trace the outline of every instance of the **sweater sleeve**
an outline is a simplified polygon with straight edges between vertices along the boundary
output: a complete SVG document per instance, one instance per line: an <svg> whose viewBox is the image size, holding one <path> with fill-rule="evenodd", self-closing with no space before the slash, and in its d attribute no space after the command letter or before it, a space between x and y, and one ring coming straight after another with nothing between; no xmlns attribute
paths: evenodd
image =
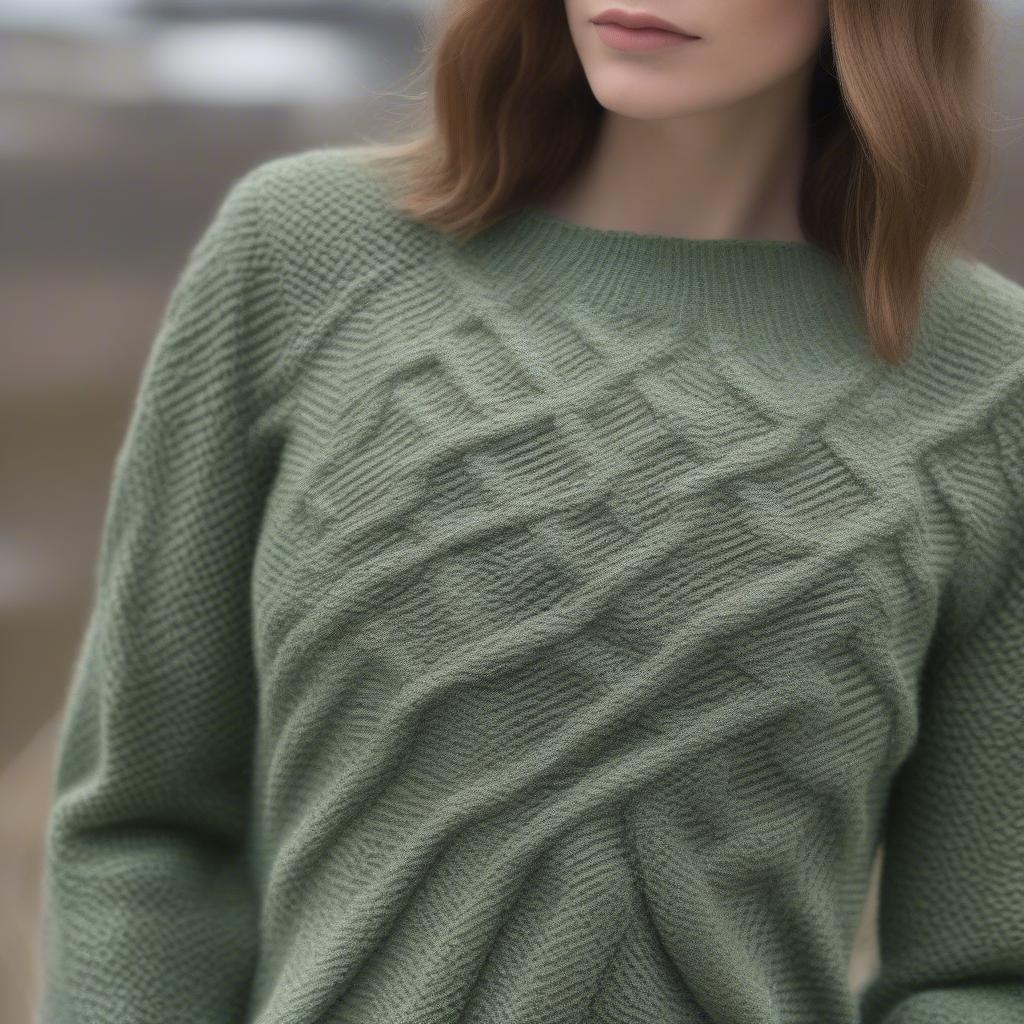
<svg viewBox="0 0 1024 1024"><path fill-rule="evenodd" d="M46 835L42 894L40 1024L224 1023L241 1019L257 948L258 915L247 844L256 693L250 626L249 579L254 547L273 462L268 445L256 442L256 414L266 400L282 321L266 249L260 244L258 199L261 174L254 170L236 180L184 262L152 344L116 458L93 579L92 605L71 672L60 729Z"/></svg>
<svg viewBox="0 0 1024 1024"><path fill-rule="evenodd" d="M861 1024L1018 1024L1024 1020L1024 456L1024 397L1019 387L1002 396L999 411L954 461L948 452L936 453L935 478L945 483L948 505L973 538L955 572L921 681L918 735L891 788L887 814L878 917L880 969L860 995Z"/></svg>

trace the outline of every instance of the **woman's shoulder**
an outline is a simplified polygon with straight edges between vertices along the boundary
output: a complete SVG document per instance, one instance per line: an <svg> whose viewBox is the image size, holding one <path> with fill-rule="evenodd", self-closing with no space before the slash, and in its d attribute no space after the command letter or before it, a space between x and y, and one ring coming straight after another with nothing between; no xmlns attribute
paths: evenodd
<svg viewBox="0 0 1024 1024"><path fill-rule="evenodd" d="M931 316L940 316L950 341L962 350L966 347L987 360L1004 359L1017 364L1024 356L1024 285L984 260L966 253L956 253L945 260L931 286Z"/></svg>
<svg viewBox="0 0 1024 1024"><path fill-rule="evenodd" d="M1024 404L1024 286L989 263L970 254L956 253L935 264L924 289L919 329L907 375L907 383L934 399L940 395L943 415L959 419L961 414L973 417L1005 406Z"/></svg>
<svg viewBox="0 0 1024 1024"><path fill-rule="evenodd" d="M395 180L379 157L388 153L386 144L349 144L304 149L266 158L235 180L228 206L242 212L230 219L238 228L232 238L243 238L245 264L252 279L264 283L258 299L262 319L271 318L279 326L280 344L263 389L272 401L294 394L311 359L319 352L334 347L343 334L350 339L349 327L358 316L364 324L385 325L432 305L448 279L439 271L441 249L448 244L446 235L406 214L396 201Z"/></svg>
<svg viewBox="0 0 1024 1024"><path fill-rule="evenodd" d="M933 320L943 319L944 334L937 358L922 363L922 371L913 374L919 416L937 428L929 437L926 464L933 482L945 496L950 515L961 523L968 542L951 578L957 611L969 611L961 627L968 632L983 611L982 596L992 593L1009 572L1016 571L1024 538L1024 286L983 259L960 254L948 260L932 289L930 313Z"/></svg>
<svg viewBox="0 0 1024 1024"><path fill-rule="evenodd" d="M248 193L259 212L262 240L276 266L283 293L307 315L320 298L337 300L341 295L361 287L377 286L418 259L427 257L440 235L404 214L394 203L391 183L373 157L382 151L378 144L347 144L305 149L268 158L253 166L238 183L238 190Z"/></svg>
<svg viewBox="0 0 1024 1024"><path fill-rule="evenodd" d="M959 254L948 258L932 287L926 314L943 338L936 348L937 358L922 361L922 371L913 375L921 393L930 396L931 421L941 424L949 442L936 448L948 467L958 452L963 456L965 479L976 481L981 464L998 463L1004 480L1011 484L1016 519L1024 512L1021 500L1024 477L1024 286L983 259Z"/></svg>
<svg viewBox="0 0 1024 1024"><path fill-rule="evenodd" d="M370 159L381 148L368 144L345 144L310 148L267 158L253 166L244 177L272 209L275 216L291 219L316 220L333 224L357 221L381 212L381 205L387 206L385 181Z"/></svg>
<svg viewBox="0 0 1024 1024"><path fill-rule="evenodd" d="M957 253L932 264L924 292L919 326L909 360L881 374L885 383L878 388L877 404L908 454L947 492L951 508L961 508L974 529L1004 530L1007 522L1019 520L1022 510L1018 481L1024 480L1024 287L991 264L970 254Z"/></svg>

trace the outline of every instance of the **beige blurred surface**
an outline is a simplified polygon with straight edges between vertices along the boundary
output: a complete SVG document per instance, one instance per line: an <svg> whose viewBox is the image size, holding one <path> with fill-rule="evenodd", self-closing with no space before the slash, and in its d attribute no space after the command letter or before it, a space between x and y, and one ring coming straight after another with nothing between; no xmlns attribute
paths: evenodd
<svg viewBox="0 0 1024 1024"><path fill-rule="evenodd" d="M113 464L143 362L180 263L229 183L253 164L269 156L361 137L385 137L387 104L371 89L332 102L223 106L122 102L89 105L62 97L0 96L0 270L5 373L0 377L0 475L5 499L0 510L0 988L0 1022L29 1024L38 989L38 919L43 835L49 803L55 745L72 662L88 610L94 562ZM1024 282L1021 187L1024 176L1024 77L1020 20L1007 1L993 39L995 165L975 218L979 255L1008 275ZM849 976L857 990L878 964L874 936L879 856Z"/></svg>

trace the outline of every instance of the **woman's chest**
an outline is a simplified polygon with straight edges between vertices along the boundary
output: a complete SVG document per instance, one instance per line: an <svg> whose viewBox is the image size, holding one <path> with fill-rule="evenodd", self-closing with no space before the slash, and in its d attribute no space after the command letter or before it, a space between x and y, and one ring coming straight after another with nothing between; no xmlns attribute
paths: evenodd
<svg viewBox="0 0 1024 1024"><path fill-rule="evenodd" d="M773 378L723 360L684 360L666 349L647 350L631 360L590 357L582 347L534 362L480 355L469 331L350 365L337 392L326 389L296 401L253 572L257 660L269 685L286 688L291 666L387 675L392 693L455 664L465 701L487 736L518 735L540 707L551 729L552 692L567 717L612 698L634 724L671 732L731 693L787 718L798 742L838 735L867 746L872 767L904 752L891 741L907 736L916 711L915 681L936 609L941 575L929 548L930 499L906 447L891 444L893 401L881 400L869 374L832 379L832 387L773 392ZM512 687L524 720L508 720L508 703L487 697L496 685L505 696ZM269 715L295 698L291 693L265 693Z"/></svg>

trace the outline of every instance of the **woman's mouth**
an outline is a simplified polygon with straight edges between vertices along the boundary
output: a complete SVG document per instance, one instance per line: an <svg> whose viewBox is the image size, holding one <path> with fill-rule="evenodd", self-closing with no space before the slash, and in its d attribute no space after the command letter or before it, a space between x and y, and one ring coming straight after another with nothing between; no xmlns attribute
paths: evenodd
<svg viewBox="0 0 1024 1024"><path fill-rule="evenodd" d="M652 24L637 24L640 18L626 14L621 15L623 21L613 20L615 16L609 13L597 17L605 20L593 19L593 23L601 40L613 48L628 51L649 51L699 41L700 37Z"/></svg>

